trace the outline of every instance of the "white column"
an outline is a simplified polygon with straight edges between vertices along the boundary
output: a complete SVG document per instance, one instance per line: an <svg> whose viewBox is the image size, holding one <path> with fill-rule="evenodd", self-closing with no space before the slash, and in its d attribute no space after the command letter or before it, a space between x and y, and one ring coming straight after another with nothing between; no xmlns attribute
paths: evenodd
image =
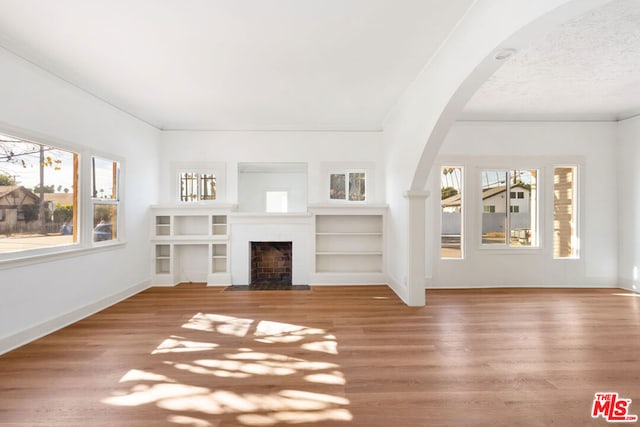
<svg viewBox="0 0 640 427"><path fill-rule="evenodd" d="M425 212L426 200L430 193L427 191L419 191L411 190L403 194L408 201L408 262L406 303L410 306L425 306L425 280L426 274L425 261L425 256L426 237L425 239L426 221Z"/></svg>

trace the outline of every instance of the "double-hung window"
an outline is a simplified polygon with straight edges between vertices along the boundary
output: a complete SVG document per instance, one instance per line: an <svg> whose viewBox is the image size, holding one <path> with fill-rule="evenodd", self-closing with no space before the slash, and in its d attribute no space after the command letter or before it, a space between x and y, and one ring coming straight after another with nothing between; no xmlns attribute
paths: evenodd
<svg viewBox="0 0 640 427"><path fill-rule="evenodd" d="M93 218L93 241L96 242L118 240L118 225L120 198L119 191L120 166L119 162L109 159L94 156L92 159L92 196Z"/></svg>

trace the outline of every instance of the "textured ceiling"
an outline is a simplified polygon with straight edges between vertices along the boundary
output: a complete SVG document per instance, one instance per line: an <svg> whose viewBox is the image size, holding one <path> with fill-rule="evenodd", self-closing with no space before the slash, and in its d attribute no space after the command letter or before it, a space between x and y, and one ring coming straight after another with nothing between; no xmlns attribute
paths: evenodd
<svg viewBox="0 0 640 427"><path fill-rule="evenodd" d="M72 84L161 129L208 129L241 130L270 129L334 130L379 130L385 117L404 91L473 2L469 0L80 0L0 0L0 45Z"/></svg>
<svg viewBox="0 0 640 427"><path fill-rule="evenodd" d="M564 24L538 42L519 52L508 60L476 93L460 115L460 119L477 120L506 119L521 120L620 120L640 113L640 0L614 0L601 8L593 10L585 15Z"/></svg>

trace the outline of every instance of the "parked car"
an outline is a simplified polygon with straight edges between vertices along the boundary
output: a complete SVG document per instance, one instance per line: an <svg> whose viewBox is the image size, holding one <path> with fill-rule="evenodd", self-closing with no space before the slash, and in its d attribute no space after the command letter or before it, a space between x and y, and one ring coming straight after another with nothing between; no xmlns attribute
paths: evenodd
<svg viewBox="0 0 640 427"><path fill-rule="evenodd" d="M94 228L93 233L93 240L96 242L100 241L113 240L113 231L112 224L106 223L100 223Z"/></svg>

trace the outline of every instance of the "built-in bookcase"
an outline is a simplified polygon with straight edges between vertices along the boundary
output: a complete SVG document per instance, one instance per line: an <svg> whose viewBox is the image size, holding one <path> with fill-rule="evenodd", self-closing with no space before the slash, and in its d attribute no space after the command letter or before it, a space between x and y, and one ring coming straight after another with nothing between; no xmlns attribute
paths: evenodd
<svg viewBox="0 0 640 427"><path fill-rule="evenodd" d="M185 281L202 281L212 285L217 284L230 284L229 263L229 256L228 211L214 211L210 209L185 207L153 207L154 273L154 285L172 285Z"/></svg>
<svg viewBox="0 0 640 427"><path fill-rule="evenodd" d="M313 282L319 284L379 284L386 283L384 251L385 245L385 216L387 209L387 205L372 205L353 207L321 205L313 207L315 243L314 248L314 256L315 266L313 276Z"/></svg>
<svg viewBox="0 0 640 427"><path fill-rule="evenodd" d="M316 216L315 251L316 273L383 273L383 214L323 214Z"/></svg>

